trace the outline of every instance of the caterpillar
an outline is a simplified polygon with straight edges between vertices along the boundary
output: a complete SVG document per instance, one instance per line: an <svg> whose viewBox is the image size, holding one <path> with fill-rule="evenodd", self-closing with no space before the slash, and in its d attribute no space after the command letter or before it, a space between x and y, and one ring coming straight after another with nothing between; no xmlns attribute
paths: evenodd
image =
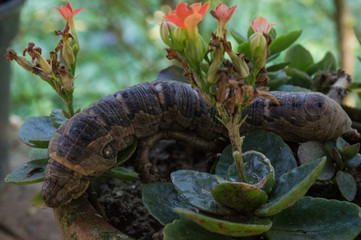
<svg viewBox="0 0 361 240"><path fill-rule="evenodd" d="M45 180L43 186L43 199L48 206L55 208L67 203L83 194L87 188L92 177L99 176L117 164L116 153L131 145L135 140L148 137L161 131L172 130L193 132L204 139L213 139L227 135L226 129L217 119L215 109L209 107L202 99L198 91L187 84L179 82L159 80L149 83L144 83L119 91L112 95L102 98L68 120L56 130L52 137L48 147L49 161L45 173ZM327 96L320 93L310 93L298 92L294 93L272 92L274 96L282 99L281 104L275 107L270 107L271 103L267 100L257 99L255 103L245 109L244 114L248 116L240 131L244 131L254 128L263 128L275 132L287 141L301 142L310 140L325 141L353 131L351 127L351 120L339 105Z"/></svg>

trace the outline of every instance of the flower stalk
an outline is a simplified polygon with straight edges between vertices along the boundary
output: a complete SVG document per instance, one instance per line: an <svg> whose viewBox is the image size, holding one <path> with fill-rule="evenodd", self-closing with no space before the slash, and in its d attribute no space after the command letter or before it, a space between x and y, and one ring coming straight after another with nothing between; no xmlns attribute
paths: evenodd
<svg viewBox="0 0 361 240"><path fill-rule="evenodd" d="M8 49L6 61L14 60L23 68L39 76L51 86L56 92L64 103L66 108L63 112L68 119L77 113L74 109L73 103L74 81L75 77L76 61L77 52L79 51L79 44L76 33L73 19L76 14L84 8L80 8L73 11L69 1L64 8L64 5L60 8L55 7L61 14L67 22L64 31L55 31L55 35L61 35L62 38L57 45L54 52L50 52L50 59L46 59L42 54L42 49L39 47L35 47L35 43L29 43L27 48L22 52L25 57L26 52L30 56L32 61L28 60L24 57L18 56L14 50Z"/></svg>
<svg viewBox="0 0 361 240"><path fill-rule="evenodd" d="M167 58L179 61L184 67L185 75L189 77L193 86L198 88L201 96L207 104L215 108L218 112L219 120L227 128L232 147L233 155L240 181L247 182L242 155L242 146L244 137L240 137L240 127L246 118L242 116L242 111L248 106L252 104L258 96L269 99L277 104L278 100L264 89L267 84L268 78L265 66L267 60L270 41L269 32L275 23L269 24L265 18L259 17L250 24L255 32L250 39L251 59L246 59L244 54L234 52L226 37L227 33L226 24L234 12L237 4L229 8L223 4L218 4L215 9L210 11L211 15L218 20L218 26L207 47L198 31L198 26L207 10L209 2L202 6L201 3L192 4L189 9L186 3L179 3L175 10L169 13L161 25L160 31L163 41L171 48L167 49ZM176 35L176 29L182 29L183 31Z"/></svg>

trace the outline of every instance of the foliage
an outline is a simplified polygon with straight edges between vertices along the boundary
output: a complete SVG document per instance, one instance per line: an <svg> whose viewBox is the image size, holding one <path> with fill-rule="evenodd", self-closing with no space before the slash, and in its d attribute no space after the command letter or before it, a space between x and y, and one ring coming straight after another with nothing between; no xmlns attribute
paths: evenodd
<svg viewBox="0 0 361 240"><path fill-rule="evenodd" d="M199 228L193 229L192 234L204 234L211 237L215 233L233 237L258 235L264 233L267 239L288 239L292 236L297 237L301 225L304 230L302 233L303 239L312 239L316 234L319 239L329 239L332 234L332 239L353 239L361 230L361 220L358 215L361 209L357 205L345 202L308 197L303 197L312 184L320 174L326 162L326 157L322 157L313 150L302 147L303 154L307 156L310 161L287 171L280 176L267 192L260 189L274 173L270 175L268 173L273 172L272 161L265 156L270 150L266 147L263 154L253 150L243 153L250 157L245 159L245 165L252 169L252 174L258 175L247 184L239 182L232 159L230 147L226 147L216 167L216 174L203 173L190 170L181 170L171 173L172 184L168 183L154 183L144 186L142 195L145 205L153 216L166 226L164 232L166 236L182 226L192 225L189 221L196 223L209 231ZM262 152L262 145L257 144L257 140L260 134L266 135L270 134L269 142L273 142L278 136L272 133L268 133L262 130L249 132L246 138L255 145L246 147L255 148ZM319 233L328 232L330 224L338 227L326 236ZM288 158L284 157L276 160L287 165ZM280 142L273 149L278 149L286 143ZM182 239L182 236L172 235L172 239ZM351 232L347 231L349 226L353 226ZM172 213L170 219L165 212ZM184 217L189 220L175 220ZM266 216L275 216L269 219L263 217ZM347 212L347 218L342 212ZM274 169L276 173L281 169ZM259 179L258 183L254 179Z"/></svg>

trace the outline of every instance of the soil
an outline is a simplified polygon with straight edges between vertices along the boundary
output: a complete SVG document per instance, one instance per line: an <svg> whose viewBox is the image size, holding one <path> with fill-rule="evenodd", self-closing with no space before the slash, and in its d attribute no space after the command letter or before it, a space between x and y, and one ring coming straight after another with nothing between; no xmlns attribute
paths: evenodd
<svg viewBox="0 0 361 240"><path fill-rule="evenodd" d="M111 224L122 232L136 239L162 239L161 233L163 226L154 219L143 205L141 197L141 191L142 183L139 181L122 181L113 179L96 187L97 199L93 204L97 209ZM150 155L150 160L153 165L154 172L158 174L169 181L169 177L170 173L179 169L194 169L200 171L208 171L216 159L216 154L208 155L200 150L190 148L184 144L175 140L162 140L155 146ZM131 158L128 162L133 162Z"/></svg>

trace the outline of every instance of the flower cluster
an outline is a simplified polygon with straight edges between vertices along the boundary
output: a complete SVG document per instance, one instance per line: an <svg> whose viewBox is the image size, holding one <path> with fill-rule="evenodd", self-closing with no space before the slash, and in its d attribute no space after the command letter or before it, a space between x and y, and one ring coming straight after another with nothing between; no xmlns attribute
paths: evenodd
<svg viewBox="0 0 361 240"><path fill-rule="evenodd" d="M66 25L64 31L55 31L56 36L61 34L62 38L57 45L54 51L49 53L51 59L46 59L42 54L42 49L39 47L35 47L35 43L29 43L27 48L23 52L23 56L19 56L13 49L8 49L6 61L14 60L22 67L26 70L31 72L39 76L44 80L51 85L51 86L58 94L64 102L67 107L68 111L63 111L66 116L70 117L75 114L73 107L73 95L77 53L79 50L79 42L77 38L73 19L76 14L80 12L84 8L80 8L73 11L71 4L68 2L65 8L63 5L60 9L56 7L54 8L59 11L66 21ZM27 60L25 57L26 52L31 57L31 61Z"/></svg>
<svg viewBox="0 0 361 240"><path fill-rule="evenodd" d="M240 111L245 107L253 103L256 97L260 95L267 96L267 92L263 91L262 86L266 85L268 79L264 68L268 55L268 50L271 39L268 34L275 22L269 25L267 20L263 17L259 17L251 23L254 33L249 39L251 59L246 59L243 53L237 53L233 51L231 44L226 37L227 32L226 25L231 18L237 6L228 7L221 3L216 6L215 9L210 11L211 15L218 21L218 29L212 36L207 46L198 31L198 27L207 11L209 6L209 2L204 4L196 3L189 6L182 2L177 5L176 9L169 13L161 24L160 31L161 38L165 44L169 46L167 50L168 54L168 59L175 59L182 63L187 75L191 80L193 85L199 88L202 96L208 104L226 113L227 119L231 119L234 114L240 115Z"/></svg>

